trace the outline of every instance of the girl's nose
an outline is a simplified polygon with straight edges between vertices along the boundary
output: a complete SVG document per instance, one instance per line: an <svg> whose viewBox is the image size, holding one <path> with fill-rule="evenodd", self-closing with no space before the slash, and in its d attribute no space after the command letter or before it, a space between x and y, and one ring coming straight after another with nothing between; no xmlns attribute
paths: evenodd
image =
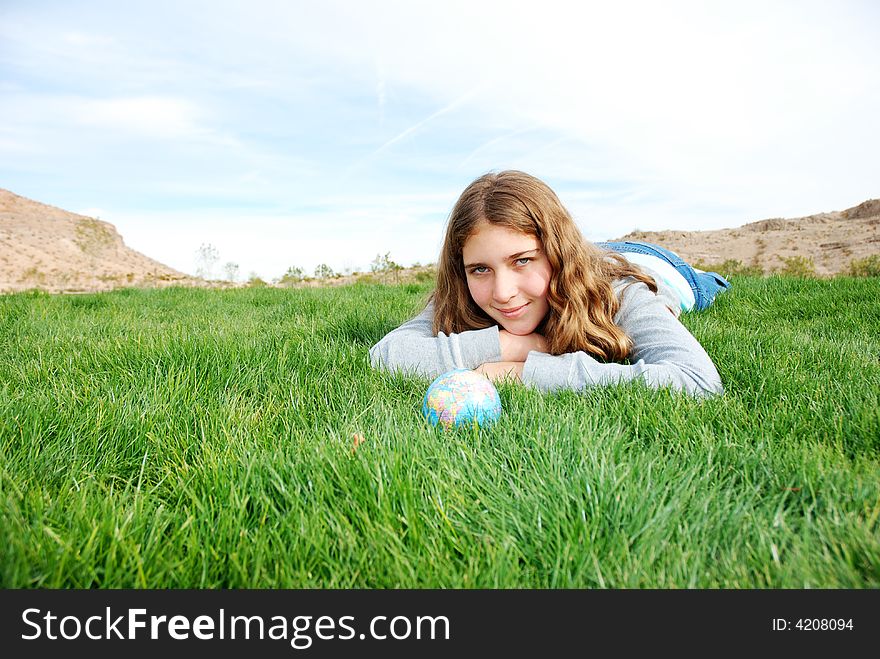
<svg viewBox="0 0 880 659"><path fill-rule="evenodd" d="M514 297L517 291L514 277L509 273L501 271L496 274L493 290L493 297L496 302L503 303L508 301Z"/></svg>

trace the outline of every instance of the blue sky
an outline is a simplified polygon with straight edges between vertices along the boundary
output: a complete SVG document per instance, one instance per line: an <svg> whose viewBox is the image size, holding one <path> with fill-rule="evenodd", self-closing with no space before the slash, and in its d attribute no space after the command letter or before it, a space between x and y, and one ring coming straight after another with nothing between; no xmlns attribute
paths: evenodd
<svg viewBox="0 0 880 659"><path fill-rule="evenodd" d="M485 171L518 168L543 178L555 189L589 240L611 239L632 230L723 228L770 217L791 217L846 208L880 195L880 4L871 2L474 2L320 2L243 1L55 2L0 0L0 186L27 197L112 222L130 246L181 271L195 272L198 246L209 242L245 276L279 277L291 266L365 270L379 252L405 265L436 260L447 215L463 187Z"/></svg>

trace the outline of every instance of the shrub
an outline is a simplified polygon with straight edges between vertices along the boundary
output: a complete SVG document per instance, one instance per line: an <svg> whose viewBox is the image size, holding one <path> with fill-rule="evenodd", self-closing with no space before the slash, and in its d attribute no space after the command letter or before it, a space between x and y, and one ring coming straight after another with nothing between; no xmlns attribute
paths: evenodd
<svg viewBox="0 0 880 659"><path fill-rule="evenodd" d="M280 278L278 282L280 286L288 287L305 280L305 274L302 268L295 266L291 266L284 275Z"/></svg>
<svg viewBox="0 0 880 659"><path fill-rule="evenodd" d="M813 260L814 259L802 256L793 256L784 258L780 256L779 258L783 261L784 265L778 272L784 276L804 278L815 278L817 275Z"/></svg>
<svg viewBox="0 0 880 659"><path fill-rule="evenodd" d="M716 272L727 278L742 276L761 276L764 274L762 269L756 265L744 265L741 261L734 259L728 259L719 264L709 264L697 261L693 266L699 269L710 272Z"/></svg>
<svg viewBox="0 0 880 659"><path fill-rule="evenodd" d="M88 218L84 218L79 220L76 225L74 241L84 253L94 256L113 244L113 235L109 229L101 222L97 220Z"/></svg>
<svg viewBox="0 0 880 659"><path fill-rule="evenodd" d="M23 272L19 278L19 282L24 282L31 281L40 284L45 284L46 280L46 274L42 272L35 267L30 267Z"/></svg>
<svg viewBox="0 0 880 659"><path fill-rule="evenodd" d="M855 259L850 262L848 274L854 277L876 277L880 276L880 254L874 254L867 257L859 259Z"/></svg>

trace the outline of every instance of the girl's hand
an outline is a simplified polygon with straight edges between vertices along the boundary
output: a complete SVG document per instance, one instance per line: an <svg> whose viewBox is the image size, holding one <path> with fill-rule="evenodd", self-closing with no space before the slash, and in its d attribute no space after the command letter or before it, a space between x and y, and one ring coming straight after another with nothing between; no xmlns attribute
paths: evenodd
<svg viewBox="0 0 880 659"><path fill-rule="evenodd" d="M475 371L487 377L493 381L512 380L521 383L524 364L524 362L508 361L500 362L487 362L478 367Z"/></svg>
<svg viewBox="0 0 880 659"><path fill-rule="evenodd" d="M503 329L499 331L499 337L501 348L501 357L503 361L520 362L525 362L530 351L547 352L547 342L541 334L533 333L523 336L515 335Z"/></svg>

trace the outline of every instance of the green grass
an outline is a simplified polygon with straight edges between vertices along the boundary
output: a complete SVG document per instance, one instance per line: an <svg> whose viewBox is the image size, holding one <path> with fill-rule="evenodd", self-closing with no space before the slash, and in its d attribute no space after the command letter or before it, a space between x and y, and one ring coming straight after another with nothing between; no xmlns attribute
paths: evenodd
<svg viewBox="0 0 880 659"><path fill-rule="evenodd" d="M723 397L705 401L633 385L545 395L509 383L499 387L505 411L495 427L441 432L419 416L427 380L372 371L367 360L368 347L420 308L429 285L357 286L330 289L132 290L85 296L13 295L0 298L0 582L3 588L334 587L877 588L880 576L880 279L817 280L743 277L708 310L683 319L715 360L727 390ZM353 451L355 432L367 440Z"/></svg>

